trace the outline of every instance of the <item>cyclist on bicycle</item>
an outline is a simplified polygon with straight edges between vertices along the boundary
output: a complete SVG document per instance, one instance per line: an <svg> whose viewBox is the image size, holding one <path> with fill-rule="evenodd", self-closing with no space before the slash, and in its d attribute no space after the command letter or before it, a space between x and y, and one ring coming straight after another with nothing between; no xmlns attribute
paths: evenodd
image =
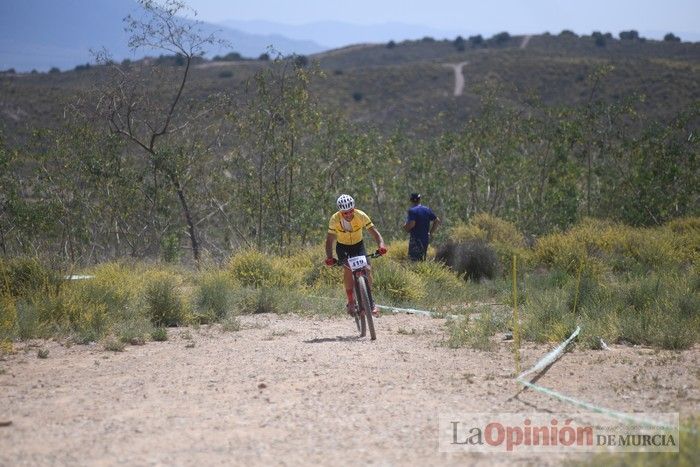
<svg viewBox="0 0 700 467"><path fill-rule="evenodd" d="M326 255L325 265L332 266L339 261L344 261L351 257L366 255L362 234L362 228L367 229L378 245L378 252L383 255L388 252L381 235L365 212L355 208L355 201L350 195L342 194L337 199L337 205L338 211L330 218L328 231L325 243ZM355 310L355 305L352 273L349 268L344 268L344 274L343 279L348 301L346 307L348 314L353 314ZM334 240L336 244L337 261L333 256L332 252ZM372 280L371 269L368 265L369 272L368 277L370 288ZM378 309L375 304L372 314L378 315Z"/></svg>

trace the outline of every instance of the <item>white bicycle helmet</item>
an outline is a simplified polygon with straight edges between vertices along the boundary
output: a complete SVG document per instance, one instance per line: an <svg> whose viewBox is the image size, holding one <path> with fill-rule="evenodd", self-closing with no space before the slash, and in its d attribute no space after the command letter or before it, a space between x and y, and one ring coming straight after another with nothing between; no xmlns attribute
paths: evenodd
<svg viewBox="0 0 700 467"><path fill-rule="evenodd" d="M349 195L345 194L341 194L337 199L337 206L340 211L347 211L353 209L355 205L354 199Z"/></svg>

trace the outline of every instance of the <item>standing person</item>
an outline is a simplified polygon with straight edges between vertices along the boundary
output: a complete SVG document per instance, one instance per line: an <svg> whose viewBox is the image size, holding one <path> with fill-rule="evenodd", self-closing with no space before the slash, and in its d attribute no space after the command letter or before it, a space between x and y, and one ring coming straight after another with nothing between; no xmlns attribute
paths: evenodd
<svg viewBox="0 0 700 467"><path fill-rule="evenodd" d="M330 218L328 231L325 244L326 254L325 265L334 266L338 260L343 261L350 257L366 255L362 230L366 228L378 245L378 252L383 256L387 250L381 235L365 212L355 208L355 201L350 195L342 194L336 200L338 211ZM345 266L343 279L348 301L346 307L348 314L353 314L355 310L355 304L352 271ZM332 249L335 241L336 247L337 261L333 256ZM372 315L378 315L378 308L373 304ZM368 278L371 287L372 278L370 266Z"/></svg>
<svg viewBox="0 0 700 467"><path fill-rule="evenodd" d="M425 260L430 239L441 222L441 221L433 212L430 208L421 204L421 195L413 192L410 196L412 207L408 210L406 223L404 224L403 229L410 234L408 253L409 258L413 261L421 261Z"/></svg>

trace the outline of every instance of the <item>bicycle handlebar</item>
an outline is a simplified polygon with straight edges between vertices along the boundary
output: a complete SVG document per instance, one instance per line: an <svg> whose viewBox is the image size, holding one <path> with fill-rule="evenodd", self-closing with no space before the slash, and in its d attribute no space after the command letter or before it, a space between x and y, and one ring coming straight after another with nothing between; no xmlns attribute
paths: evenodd
<svg viewBox="0 0 700 467"><path fill-rule="evenodd" d="M374 251L376 252L370 254L364 255L368 258L377 258L383 256L383 255L379 253L379 250ZM337 261L334 266L345 266L347 263L347 257L346 259Z"/></svg>

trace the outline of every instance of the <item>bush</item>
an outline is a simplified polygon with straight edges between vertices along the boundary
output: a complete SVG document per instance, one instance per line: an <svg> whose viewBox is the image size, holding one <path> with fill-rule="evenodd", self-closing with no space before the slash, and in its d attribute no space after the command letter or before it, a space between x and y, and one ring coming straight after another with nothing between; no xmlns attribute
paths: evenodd
<svg viewBox="0 0 700 467"><path fill-rule="evenodd" d="M435 258L450 267L458 274L473 281L478 282L485 278L492 279L496 276L499 266L497 255L493 248L484 242L479 240L456 242L449 241L437 249Z"/></svg>
<svg viewBox="0 0 700 467"><path fill-rule="evenodd" d="M147 315L153 325L170 327L184 324L186 319L186 313L183 301L178 291L179 282L179 278L170 272L160 271L156 271L147 275L143 298L144 300Z"/></svg>
<svg viewBox="0 0 700 467"><path fill-rule="evenodd" d="M534 261L538 264L573 272L584 265L593 271L602 272L609 269L617 273L645 273L652 270L673 269L693 261L697 254L696 247L699 241L697 235L674 235L671 230L666 228L646 229L636 229L606 221L586 219L565 233L558 233L546 236L538 240L534 250Z"/></svg>
<svg viewBox="0 0 700 467"><path fill-rule="evenodd" d="M667 33L664 37L664 39L663 40L667 42L681 42L681 41L680 37L677 36L672 33Z"/></svg>
<svg viewBox="0 0 700 467"><path fill-rule="evenodd" d="M236 282L244 286L263 287L263 286L270 287L276 286L283 287L291 287L299 284L300 280L300 275L290 268L282 261L278 258L274 258L267 255L256 250L244 250L238 253L231 258L228 265L228 270Z"/></svg>
<svg viewBox="0 0 700 467"><path fill-rule="evenodd" d="M421 278L417 274L395 262L390 260L383 260L372 263L372 269L373 279L372 290L375 300L380 293L384 296L393 301L400 302L416 302L425 296L425 284Z"/></svg>
<svg viewBox="0 0 700 467"><path fill-rule="evenodd" d="M77 302L76 307L81 304L96 305L104 305L111 316L115 319L130 315L138 309L138 296L143 285L140 280L141 272L132 265L118 262L101 264L93 271L91 279L72 281L66 288L67 297Z"/></svg>
<svg viewBox="0 0 700 467"><path fill-rule="evenodd" d="M47 293L58 286L60 280L59 276L36 259L25 257L19 257L8 260L0 259L0 295L15 297L27 297L36 295L38 293Z"/></svg>
<svg viewBox="0 0 700 467"><path fill-rule="evenodd" d="M102 343L104 350L116 352L122 352L125 348L125 344L121 341L113 336L109 336Z"/></svg>
<svg viewBox="0 0 700 467"><path fill-rule="evenodd" d="M503 265L511 263L513 255L517 255L525 265L530 263L531 255L530 251L526 249L524 237L514 224L486 213L479 213L472 217L468 224L458 224L449 231L450 238L457 243L465 241L479 241L487 243L495 252L498 259L498 263Z"/></svg>
<svg viewBox="0 0 700 467"><path fill-rule="evenodd" d="M474 320L469 316L463 317L455 321L448 321L449 333L447 344L449 348L459 348L465 346L479 350L488 351L493 350L494 345L492 338L496 332L503 329L503 323L499 323L492 312L488 311L482 311Z"/></svg>
<svg viewBox="0 0 700 467"><path fill-rule="evenodd" d="M148 336L152 334L154 328L151 322L144 316L136 315L126 319L116 322L113 326L113 330L116 336L121 342L128 343L135 345L139 345L144 343Z"/></svg>
<svg viewBox="0 0 700 467"><path fill-rule="evenodd" d="M502 32L493 36L492 40L496 42L497 44L501 44L506 42L510 40L511 38L510 34L507 32Z"/></svg>
<svg viewBox="0 0 700 467"><path fill-rule="evenodd" d="M607 42L605 36L601 33L598 31L596 31L592 33L592 38L594 39L595 45L599 47L603 47L605 46Z"/></svg>
<svg viewBox="0 0 700 467"><path fill-rule="evenodd" d="M537 294L532 294L522 306L521 314L524 318L522 325L522 334L525 339L537 342L559 342L567 338L576 326L576 317L569 309L570 293L564 289L556 289L552 290L544 290Z"/></svg>
<svg viewBox="0 0 700 467"><path fill-rule="evenodd" d="M300 296L293 291L277 288L262 287L254 289L242 289L238 298L236 306L238 314L253 314L268 313L283 314L297 311L302 308Z"/></svg>
<svg viewBox="0 0 700 467"><path fill-rule="evenodd" d="M162 327L155 327L151 332L151 339L154 341L160 342L167 341L168 339L168 333L166 328Z"/></svg>
<svg viewBox="0 0 700 467"><path fill-rule="evenodd" d="M203 272L199 278L199 284L195 298L195 309L200 320L204 322L218 321L225 317L231 308L233 301L233 285L230 276L224 271L214 271Z"/></svg>
<svg viewBox="0 0 700 467"><path fill-rule="evenodd" d="M482 45L484 42L484 40L481 34L477 35L471 36L468 39L469 41L474 47Z"/></svg>
<svg viewBox="0 0 700 467"><path fill-rule="evenodd" d="M15 329L17 318L17 313L14 299L0 294L0 354L11 352L13 347L12 342L15 335Z"/></svg>
<svg viewBox="0 0 700 467"><path fill-rule="evenodd" d="M619 34L619 38L622 40L639 40L640 38L638 32L635 30L630 30L628 31L621 31Z"/></svg>

